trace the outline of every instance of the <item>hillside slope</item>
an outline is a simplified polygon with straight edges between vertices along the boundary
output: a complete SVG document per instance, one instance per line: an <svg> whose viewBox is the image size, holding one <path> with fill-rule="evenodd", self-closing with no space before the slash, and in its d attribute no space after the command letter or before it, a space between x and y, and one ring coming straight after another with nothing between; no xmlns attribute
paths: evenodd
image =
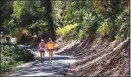
<svg viewBox="0 0 131 77"><path fill-rule="evenodd" d="M69 45L68 45L64 51L59 53L59 54L68 55L72 55L76 58L81 60L71 65L69 70L67 74L67 76L84 76L82 75L89 76L129 76L129 38L126 39L126 40L119 42L121 41L115 41L117 40L110 42L100 42L100 39L97 38L93 40L91 40L88 38L83 41L84 42L75 43L73 46Z"/></svg>

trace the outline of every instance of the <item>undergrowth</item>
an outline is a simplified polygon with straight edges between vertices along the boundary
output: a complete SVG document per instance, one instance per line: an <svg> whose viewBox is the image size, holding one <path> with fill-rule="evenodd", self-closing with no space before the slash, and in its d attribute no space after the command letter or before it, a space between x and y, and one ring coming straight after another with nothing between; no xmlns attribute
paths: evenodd
<svg viewBox="0 0 131 77"><path fill-rule="evenodd" d="M34 60L34 54L28 51L21 47L15 46L17 45L7 44L2 44L0 45L1 49L1 72L5 72L8 71L15 66L19 65L25 62L30 62L28 61Z"/></svg>

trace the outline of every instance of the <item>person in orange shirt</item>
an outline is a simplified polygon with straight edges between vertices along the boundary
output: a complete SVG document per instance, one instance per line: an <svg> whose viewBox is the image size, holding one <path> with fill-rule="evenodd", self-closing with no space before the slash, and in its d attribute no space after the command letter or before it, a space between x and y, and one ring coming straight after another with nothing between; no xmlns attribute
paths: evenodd
<svg viewBox="0 0 131 77"><path fill-rule="evenodd" d="M53 53L54 49L54 43L51 38L49 38L49 42L47 43L47 47L49 54L49 60L52 62Z"/></svg>

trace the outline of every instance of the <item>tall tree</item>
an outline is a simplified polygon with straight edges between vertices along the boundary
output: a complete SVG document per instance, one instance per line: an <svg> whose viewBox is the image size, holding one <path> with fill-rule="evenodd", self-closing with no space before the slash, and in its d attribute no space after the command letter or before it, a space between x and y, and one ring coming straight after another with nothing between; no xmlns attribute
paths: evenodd
<svg viewBox="0 0 131 77"><path fill-rule="evenodd" d="M5 29L6 23L8 22L13 11L11 5L12 5L12 1L3 0L5 1L0 1L0 32L3 31L1 32L7 33L7 29Z"/></svg>
<svg viewBox="0 0 131 77"><path fill-rule="evenodd" d="M50 38L52 38L53 41L56 40L56 35L53 21L52 10L52 0L45 0L45 6L47 18L48 26L48 34Z"/></svg>

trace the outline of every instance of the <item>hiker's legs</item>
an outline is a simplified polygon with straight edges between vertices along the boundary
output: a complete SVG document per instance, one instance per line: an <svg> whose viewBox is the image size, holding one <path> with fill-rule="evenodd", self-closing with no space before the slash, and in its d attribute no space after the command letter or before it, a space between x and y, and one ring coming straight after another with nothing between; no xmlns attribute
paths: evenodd
<svg viewBox="0 0 131 77"><path fill-rule="evenodd" d="M39 51L40 55L41 59L43 55L42 56L42 51Z"/></svg>
<svg viewBox="0 0 131 77"><path fill-rule="evenodd" d="M42 55L43 57L42 53L43 55L42 51L39 51L40 55L40 59L42 63Z"/></svg>
<svg viewBox="0 0 131 77"><path fill-rule="evenodd" d="M42 51L43 58L44 60L45 51Z"/></svg>
<svg viewBox="0 0 131 77"><path fill-rule="evenodd" d="M53 50L51 50L51 59L52 61L53 54Z"/></svg>
<svg viewBox="0 0 131 77"><path fill-rule="evenodd" d="M49 49L49 60L52 61L53 51L52 49Z"/></svg>
<svg viewBox="0 0 131 77"><path fill-rule="evenodd" d="M48 49L49 55L49 61L51 58L50 53L50 49Z"/></svg>

